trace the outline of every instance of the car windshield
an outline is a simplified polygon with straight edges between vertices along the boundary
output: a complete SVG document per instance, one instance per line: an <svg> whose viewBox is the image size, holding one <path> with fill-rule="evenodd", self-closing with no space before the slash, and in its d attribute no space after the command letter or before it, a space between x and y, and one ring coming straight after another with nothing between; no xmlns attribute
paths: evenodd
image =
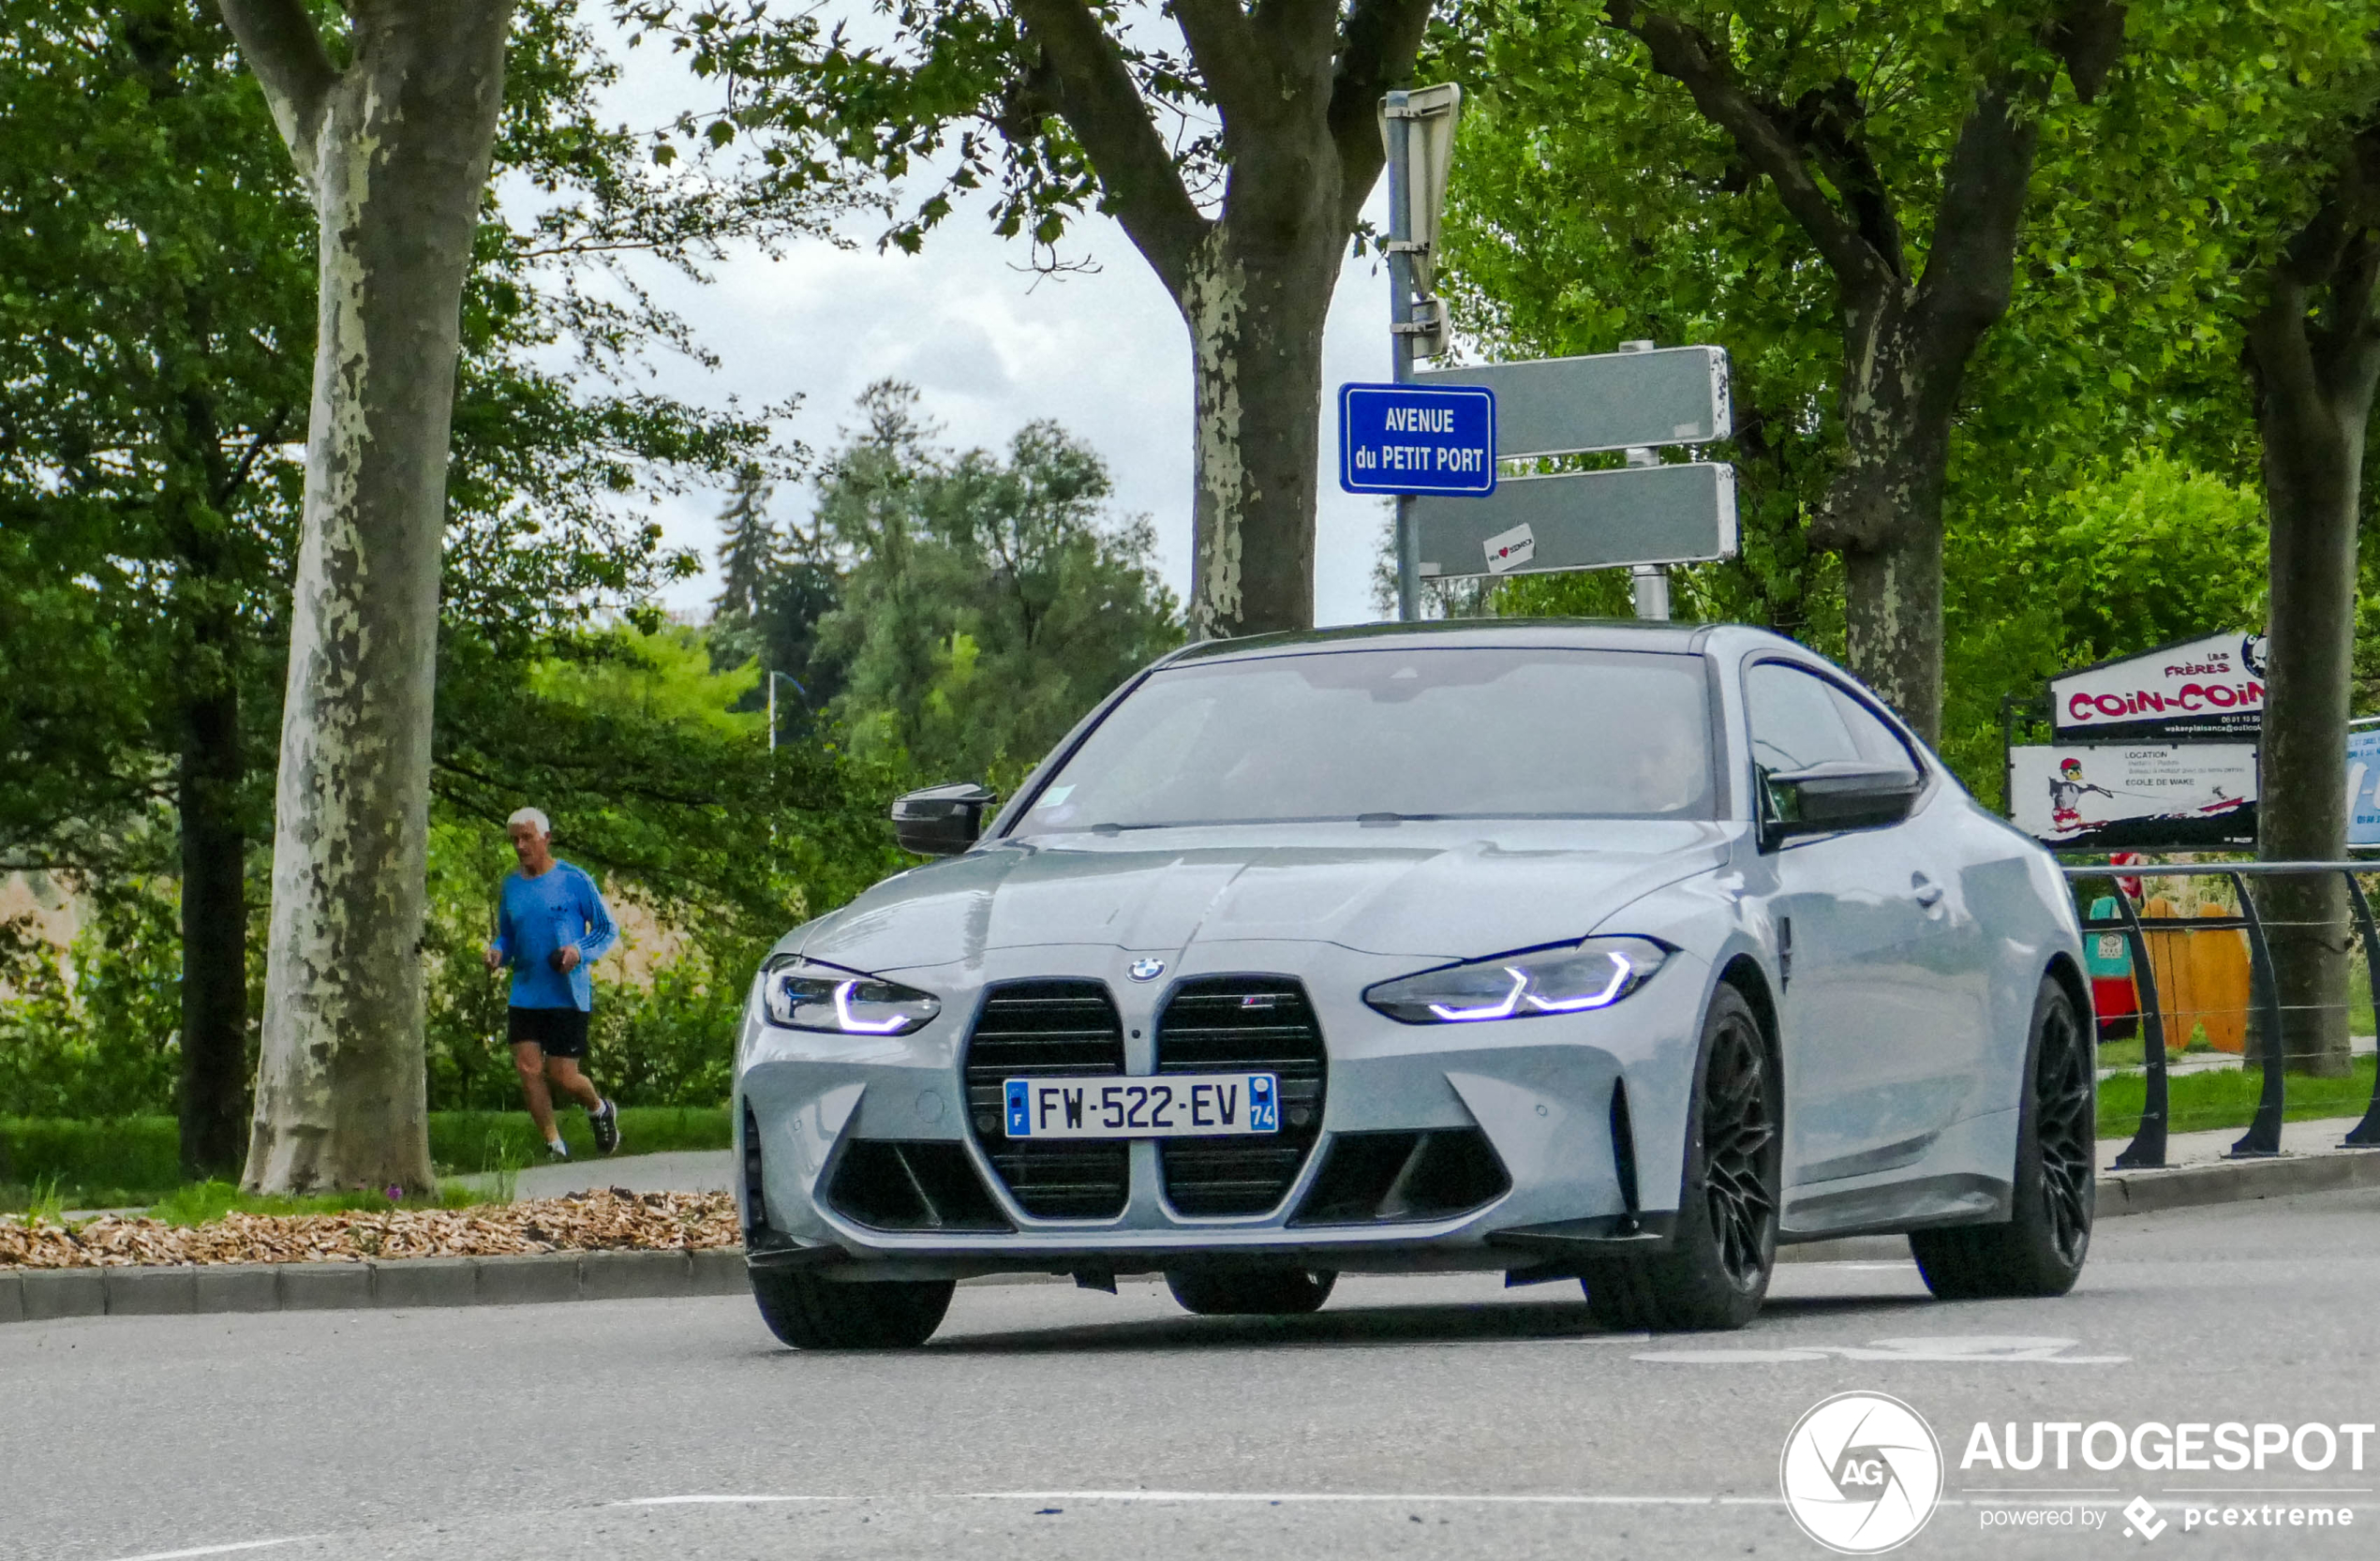
<svg viewBox="0 0 2380 1561"><path fill-rule="evenodd" d="M1288 654L1159 670L1110 712L1040 794L1017 832L1280 822L1498 817L1709 819L1714 810L1703 662L1693 655L1546 647L1397 647Z"/></svg>

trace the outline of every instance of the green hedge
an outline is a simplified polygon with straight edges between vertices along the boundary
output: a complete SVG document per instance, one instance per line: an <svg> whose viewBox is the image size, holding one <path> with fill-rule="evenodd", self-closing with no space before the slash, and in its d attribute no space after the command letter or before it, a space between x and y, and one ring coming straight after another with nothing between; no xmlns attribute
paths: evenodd
<svg viewBox="0 0 2380 1561"><path fill-rule="evenodd" d="M145 1116L100 1122L0 1118L0 1211L25 1207L35 1183L55 1184L65 1202L73 1207L117 1207L153 1202L181 1186L177 1123L170 1117ZM440 1174L464 1174L541 1161L543 1150L525 1111L431 1112L429 1136L433 1161ZM622 1107L622 1153L641 1153L726 1149L732 1140L728 1111L722 1107ZM564 1137L575 1156L593 1156L594 1149L583 1112L573 1108L557 1114Z"/></svg>

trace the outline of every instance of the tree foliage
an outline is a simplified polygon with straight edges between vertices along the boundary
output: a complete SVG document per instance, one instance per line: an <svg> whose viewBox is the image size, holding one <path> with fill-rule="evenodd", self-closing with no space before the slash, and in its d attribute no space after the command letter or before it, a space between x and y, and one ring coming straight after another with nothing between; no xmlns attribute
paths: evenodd
<svg viewBox="0 0 2380 1561"><path fill-rule="evenodd" d="M741 494L723 517L725 585L710 637L717 662L751 655L796 671L813 706L861 756L920 780L1020 778L1104 693L1182 638L1178 603L1154 571L1154 533L1144 517L1118 522L1105 513L1111 483L1101 458L1053 423L1028 424L1002 454L945 448L908 385L884 380L858 398L859 424L818 468L810 515L789 525L769 516L765 495Z"/></svg>
<svg viewBox="0 0 2380 1561"><path fill-rule="evenodd" d="M0 863L78 870L84 885L179 871L185 920L182 1040L216 1032L214 1120L245 1141L243 1033L252 1029L247 940L257 842L271 833L274 736L279 729L316 311L313 216L263 102L212 4L161 0L110 6L0 1L0 97L12 129L0 146ZM659 495L744 468L788 474L801 452L779 435L778 409L698 406L654 394L639 380L651 353L702 350L647 288L654 265L697 280L730 242L769 243L817 231L840 197L822 186L793 205L701 168L654 170L638 137L598 117L600 94L617 77L568 0L537 0L515 10L506 104L497 127L498 194L483 199L464 304L443 550L445 635L469 647L447 669L515 668L599 611L635 603L696 563L663 547L648 509Z"/></svg>

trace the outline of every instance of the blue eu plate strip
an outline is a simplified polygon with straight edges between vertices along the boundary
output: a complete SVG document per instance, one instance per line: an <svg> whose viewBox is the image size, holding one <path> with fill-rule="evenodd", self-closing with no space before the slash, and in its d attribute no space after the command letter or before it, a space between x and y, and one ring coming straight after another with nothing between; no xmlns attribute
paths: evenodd
<svg viewBox="0 0 2380 1561"><path fill-rule="evenodd" d="M1250 1120L1252 1128L1257 1133L1271 1133L1279 1131L1277 1093L1272 1076L1255 1076L1250 1082Z"/></svg>

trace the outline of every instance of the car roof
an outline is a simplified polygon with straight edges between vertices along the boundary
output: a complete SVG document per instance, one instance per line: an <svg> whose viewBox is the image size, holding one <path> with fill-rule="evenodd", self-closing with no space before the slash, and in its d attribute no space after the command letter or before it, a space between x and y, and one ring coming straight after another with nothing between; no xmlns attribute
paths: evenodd
<svg viewBox="0 0 2380 1561"><path fill-rule="evenodd" d="M1792 644L1764 631L1733 625L1678 624L1621 619L1563 618L1466 618L1407 623L1376 623L1203 641L1185 647L1160 664L1176 665L1347 648L1385 649L1400 645L1426 644L1446 648L1474 648L1527 646L1701 654L1715 632Z"/></svg>

